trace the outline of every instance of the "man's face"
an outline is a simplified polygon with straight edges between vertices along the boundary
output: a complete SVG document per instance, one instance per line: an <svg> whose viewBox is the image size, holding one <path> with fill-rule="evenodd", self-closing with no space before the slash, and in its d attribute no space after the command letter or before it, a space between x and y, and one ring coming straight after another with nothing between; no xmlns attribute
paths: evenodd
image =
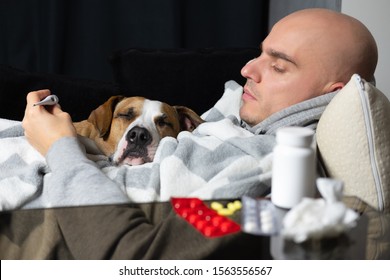
<svg viewBox="0 0 390 280"><path fill-rule="evenodd" d="M326 48L323 44L319 43L321 34L312 30L302 30L302 26L287 22L280 22L274 26L270 33L263 42L261 47L262 51L260 56L251 61L242 68L241 73L247 80L242 98L243 104L240 110L240 115L242 119L252 126L256 125L272 114L301 101L315 97L324 93L326 89L326 65L322 62L320 58L331 54L326 54Z"/></svg>

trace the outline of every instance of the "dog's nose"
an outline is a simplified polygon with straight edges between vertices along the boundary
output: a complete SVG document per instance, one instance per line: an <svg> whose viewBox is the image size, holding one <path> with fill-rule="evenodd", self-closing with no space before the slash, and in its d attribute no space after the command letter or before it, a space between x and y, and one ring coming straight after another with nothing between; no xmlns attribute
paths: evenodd
<svg viewBox="0 0 390 280"><path fill-rule="evenodd" d="M150 143L152 139L152 138L148 130L142 127L137 127L139 126L135 127L130 130L127 135L127 139L130 143L141 146L144 146Z"/></svg>

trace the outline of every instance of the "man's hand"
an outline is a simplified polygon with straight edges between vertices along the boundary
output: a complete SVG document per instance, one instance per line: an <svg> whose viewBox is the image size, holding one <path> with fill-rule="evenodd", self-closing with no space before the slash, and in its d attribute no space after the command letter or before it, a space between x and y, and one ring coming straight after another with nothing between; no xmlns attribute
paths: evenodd
<svg viewBox="0 0 390 280"><path fill-rule="evenodd" d="M30 144L44 156L45 156L52 144L56 141L63 137L76 137L77 135L76 131L69 114L61 110L59 105L49 106L33 106L33 104L37 103L50 94L50 90L40 90L31 92L27 96L27 104L24 118L22 124L25 131L25 135Z"/></svg>

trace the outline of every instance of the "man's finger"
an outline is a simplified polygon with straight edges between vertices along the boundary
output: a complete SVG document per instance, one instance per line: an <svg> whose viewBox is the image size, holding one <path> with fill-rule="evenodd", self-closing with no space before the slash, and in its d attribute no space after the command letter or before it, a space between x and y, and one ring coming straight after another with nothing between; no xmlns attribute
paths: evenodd
<svg viewBox="0 0 390 280"><path fill-rule="evenodd" d="M32 105L40 101L46 97L51 94L50 90L46 89L42 90L34 91L28 93L26 98L28 106Z"/></svg>

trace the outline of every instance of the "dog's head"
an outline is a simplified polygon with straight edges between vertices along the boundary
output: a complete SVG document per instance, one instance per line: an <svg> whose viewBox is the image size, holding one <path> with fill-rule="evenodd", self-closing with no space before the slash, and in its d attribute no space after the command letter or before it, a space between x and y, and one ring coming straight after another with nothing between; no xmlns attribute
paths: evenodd
<svg viewBox="0 0 390 280"><path fill-rule="evenodd" d="M105 154L111 156L113 161L117 164L137 165L152 161L159 143L162 138L167 136L176 137L181 130L193 131L203 120L194 112L190 109L182 106L171 106L163 102L146 99L142 97L132 97L114 96L89 114L88 122L92 123L98 133L97 134L100 139L96 142Z"/></svg>

